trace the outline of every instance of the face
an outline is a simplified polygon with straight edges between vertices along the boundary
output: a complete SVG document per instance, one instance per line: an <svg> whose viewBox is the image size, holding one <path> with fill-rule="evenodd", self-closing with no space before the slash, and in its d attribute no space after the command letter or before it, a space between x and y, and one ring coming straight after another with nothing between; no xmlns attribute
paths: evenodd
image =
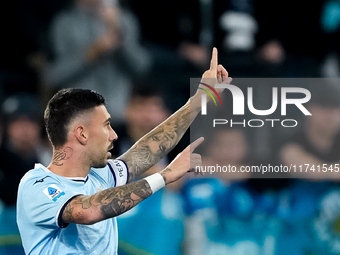
<svg viewBox="0 0 340 255"><path fill-rule="evenodd" d="M111 156L109 150L113 148L113 143L118 137L114 130L112 128L110 124L111 119L110 115L107 111L106 107L104 105L95 107L94 111L90 114L92 118L91 119L86 127L88 131L87 156L90 161L91 167L96 167L98 168L105 167L107 163L107 159Z"/></svg>
<svg viewBox="0 0 340 255"><path fill-rule="evenodd" d="M307 118L308 122L308 126L309 128L313 128L317 131L326 135L331 136L335 136L339 130L340 128L340 108L335 107L333 108L329 107L325 107L317 105L310 105L309 109L311 113L313 115Z"/></svg>
<svg viewBox="0 0 340 255"><path fill-rule="evenodd" d="M11 142L16 150L21 151L30 151L34 150L40 139L40 133L41 129L39 124L38 123L31 120L27 117L22 117L10 122L8 126L8 132Z"/></svg>
<svg viewBox="0 0 340 255"><path fill-rule="evenodd" d="M209 147L209 155L216 160L220 162L223 161L233 163L235 164L240 163L245 159L247 152L247 144L246 139L243 133L238 130L224 130L218 132L215 136L212 143Z"/></svg>
<svg viewBox="0 0 340 255"><path fill-rule="evenodd" d="M129 126L132 126L137 128L145 134L150 131L154 128L160 123L164 121L169 115L164 105L162 98L157 96L147 97L143 97L135 96L131 101L126 111L126 118Z"/></svg>
<svg viewBox="0 0 340 255"><path fill-rule="evenodd" d="M175 141L177 141L177 136L176 132L166 132L162 130L159 130L161 131L155 133L151 136L147 138L146 143L147 143L152 154L161 157L165 156L166 152L175 145Z"/></svg>

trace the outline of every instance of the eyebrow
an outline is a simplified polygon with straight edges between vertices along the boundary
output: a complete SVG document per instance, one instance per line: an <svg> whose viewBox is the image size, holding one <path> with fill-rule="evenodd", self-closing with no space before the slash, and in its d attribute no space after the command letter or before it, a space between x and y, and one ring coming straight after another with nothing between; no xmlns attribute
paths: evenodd
<svg viewBox="0 0 340 255"><path fill-rule="evenodd" d="M104 124L111 123L111 117L109 117L104 123Z"/></svg>

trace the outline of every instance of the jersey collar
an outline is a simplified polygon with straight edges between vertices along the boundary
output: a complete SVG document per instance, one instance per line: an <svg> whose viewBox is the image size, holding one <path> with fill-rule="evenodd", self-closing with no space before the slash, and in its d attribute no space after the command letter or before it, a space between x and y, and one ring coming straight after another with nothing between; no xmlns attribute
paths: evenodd
<svg viewBox="0 0 340 255"><path fill-rule="evenodd" d="M68 177L62 176L70 180L78 182L82 182L86 183L88 179L88 176L84 177ZM34 169L40 168L44 170L44 171L48 173L53 173L50 170L43 165L39 163L36 163L34 167Z"/></svg>

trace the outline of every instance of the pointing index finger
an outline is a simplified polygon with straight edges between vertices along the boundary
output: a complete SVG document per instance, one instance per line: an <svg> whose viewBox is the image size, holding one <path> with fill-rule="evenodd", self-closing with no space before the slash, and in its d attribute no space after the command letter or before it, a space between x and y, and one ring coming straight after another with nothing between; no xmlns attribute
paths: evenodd
<svg viewBox="0 0 340 255"><path fill-rule="evenodd" d="M218 48L214 47L212 52L212 56L210 65L210 69L211 71L215 71L217 70L218 62L218 54L217 49Z"/></svg>
<svg viewBox="0 0 340 255"><path fill-rule="evenodd" d="M204 137L201 137L199 138L189 145L190 147L190 152L192 153L195 149L196 148L204 141Z"/></svg>

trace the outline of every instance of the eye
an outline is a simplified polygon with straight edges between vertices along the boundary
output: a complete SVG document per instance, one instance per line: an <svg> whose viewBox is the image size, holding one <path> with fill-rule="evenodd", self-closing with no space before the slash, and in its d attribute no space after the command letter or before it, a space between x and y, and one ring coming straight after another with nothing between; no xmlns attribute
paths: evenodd
<svg viewBox="0 0 340 255"><path fill-rule="evenodd" d="M152 136L152 139L155 141L159 141L159 140L158 136Z"/></svg>

